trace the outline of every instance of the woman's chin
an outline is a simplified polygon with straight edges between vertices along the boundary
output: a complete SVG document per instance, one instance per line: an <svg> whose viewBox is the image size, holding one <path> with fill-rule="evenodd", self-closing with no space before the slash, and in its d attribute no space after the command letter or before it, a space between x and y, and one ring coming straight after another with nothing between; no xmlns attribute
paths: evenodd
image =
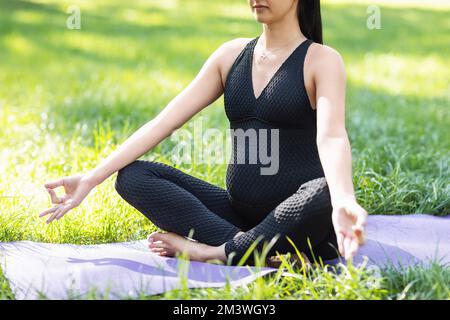
<svg viewBox="0 0 450 320"><path fill-rule="evenodd" d="M257 22L264 23L270 23L270 19L267 14L262 13L258 14L256 13L255 12L254 17Z"/></svg>
<svg viewBox="0 0 450 320"><path fill-rule="evenodd" d="M255 19L257 22L266 24L270 24L271 21L265 17L260 17L256 16Z"/></svg>

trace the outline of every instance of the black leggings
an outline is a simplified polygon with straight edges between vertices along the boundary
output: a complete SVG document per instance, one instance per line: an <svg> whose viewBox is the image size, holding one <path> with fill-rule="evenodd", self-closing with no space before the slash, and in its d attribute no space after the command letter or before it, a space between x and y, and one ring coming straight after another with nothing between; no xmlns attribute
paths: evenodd
<svg viewBox="0 0 450 320"><path fill-rule="evenodd" d="M332 209L328 187L324 177L315 179L302 184L295 193L274 207L250 207L243 205L232 205L229 199L227 190L223 189L166 164L159 162L137 160L119 170L115 183L115 187L120 196L143 214L161 229L188 237L192 228L191 238L207 245L219 246L225 243L225 253L231 265L236 265L255 240L259 241L254 249L261 253L264 245L277 235L279 236L268 252L268 256L278 253L295 252L294 246L286 239L286 235L293 241L299 251L305 253L310 260L320 257L324 260L338 257L336 237L331 218ZM244 262L249 265L254 263L253 252ZM263 216L259 221L254 221L254 216ZM239 231L246 232L234 238ZM313 249L311 253L308 238Z"/></svg>

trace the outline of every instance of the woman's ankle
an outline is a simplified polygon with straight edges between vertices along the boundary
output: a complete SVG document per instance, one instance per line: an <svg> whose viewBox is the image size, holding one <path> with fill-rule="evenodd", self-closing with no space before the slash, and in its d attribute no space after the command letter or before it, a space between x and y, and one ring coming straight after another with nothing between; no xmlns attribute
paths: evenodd
<svg viewBox="0 0 450 320"><path fill-rule="evenodd" d="M219 260L224 262L226 261L225 248L224 250L225 244L223 244L219 246L206 246L200 250L199 249L198 253L203 261L219 259Z"/></svg>

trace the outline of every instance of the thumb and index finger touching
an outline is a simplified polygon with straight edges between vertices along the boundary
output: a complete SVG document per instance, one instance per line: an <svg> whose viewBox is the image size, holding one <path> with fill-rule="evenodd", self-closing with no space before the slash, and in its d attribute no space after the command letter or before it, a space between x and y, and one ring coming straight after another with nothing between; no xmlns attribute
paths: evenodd
<svg viewBox="0 0 450 320"><path fill-rule="evenodd" d="M356 252L360 245L363 245L365 241L365 230L367 223L367 218L368 214L366 210L359 205L355 205L354 207L349 210L356 218L353 225L351 227L352 232L349 230L339 230L336 235L339 251L342 256L353 256Z"/></svg>
<svg viewBox="0 0 450 320"><path fill-rule="evenodd" d="M45 210L38 215L41 217L50 214L52 216L47 220L47 224L53 220L58 217L58 218L65 214L71 208L71 204L65 202L68 198L67 194L60 196L57 195L54 189L58 187L64 186L64 178L59 179L51 181L44 184L44 185L51 198L51 202L56 205L49 209Z"/></svg>
<svg viewBox="0 0 450 320"><path fill-rule="evenodd" d="M43 185L47 188L51 188L52 189L60 186L64 186L64 178L60 178L62 179L55 180L48 182L47 182Z"/></svg>
<svg viewBox="0 0 450 320"><path fill-rule="evenodd" d="M62 186L64 186L64 178L48 182L44 184L45 187L47 191L50 195L52 203L54 203L56 204L64 202L66 199L66 195L64 195L60 197L57 196L55 191L52 189Z"/></svg>

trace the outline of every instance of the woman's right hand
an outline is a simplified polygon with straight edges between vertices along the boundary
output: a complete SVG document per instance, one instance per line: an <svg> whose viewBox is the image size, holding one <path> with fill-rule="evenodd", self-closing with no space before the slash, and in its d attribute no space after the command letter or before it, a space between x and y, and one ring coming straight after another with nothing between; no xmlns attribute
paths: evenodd
<svg viewBox="0 0 450 320"><path fill-rule="evenodd" d="M59 219L65 215L70 210L78 206L95 186L86 175L79 174L77 175L66 177L53 181L48 182L44 184L50 195L52 203L56 205L43 211L38 215L41 217L51 214L51 215L46 222L48 224L55 219ZM65 194L59 198L56 194L54 189L61 186L64 187Z"/></svg>

